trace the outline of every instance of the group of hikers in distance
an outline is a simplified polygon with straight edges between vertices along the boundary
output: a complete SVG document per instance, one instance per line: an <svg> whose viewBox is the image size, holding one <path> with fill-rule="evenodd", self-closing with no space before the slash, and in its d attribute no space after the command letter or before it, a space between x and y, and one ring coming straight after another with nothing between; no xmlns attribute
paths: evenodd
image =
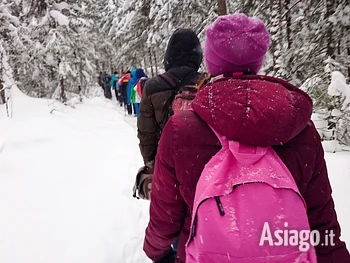
<svg viewBox="0 0 350 263"><path fill-rule="evenodd" d="M258 74L270 45L270 36L263 21L239 13L220 17L206 28L204 51L195 32L190 29L177 29L170 38L164 57L165 73L149 79L145 82L139 107L137 123L140 150L145 165L138 171L134 187L134 197L150 200L150 217L144 240L144 251L154 263L226 263L230 262L289 263L350 263L350 256L345 244L340 239L340 227L335 209L320 137L311 119L313 104L311 99L306 93L282 79ZM198 73L203 57L208 73ZM286 233L294 238L286 240ZM141 75L131 73L131 77ZM307 240L305 233L310 233Z"/></svg>
<svg viewBox="0 0 350 263"><path fill-rule="evenodd" d="M103 90L105 98L112 99L112 90L114 90L116 99L119 103L122 108L123 106L129 115L133 115L133 112L135 117L138 117L139 113L139 106L142 96L142 90L146 81L148 78L143 69L141 68L137 68L130 71L122 72L121 79L116 71L112 76L106 72L102 73L101 71L98 77L98 83Z"/></svg>

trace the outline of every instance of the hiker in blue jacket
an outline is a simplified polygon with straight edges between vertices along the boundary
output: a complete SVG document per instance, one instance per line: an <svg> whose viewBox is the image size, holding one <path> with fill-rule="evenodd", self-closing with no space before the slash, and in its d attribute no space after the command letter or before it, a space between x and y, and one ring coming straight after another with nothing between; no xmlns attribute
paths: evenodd
<svg viewBox="0 0 350 263"><path fill-rule="evenodd" d="M136 101L136 91L134 88L139 80L143 77L147 77L147 76L142 68L138 68L131 71L131 78L128 84L127 93L127 104L129 105L133 105L134 111L135 116L138 117L139 111L139 103L135 103Z"/></svg>
<svg viewBox="0 0 350 263"><path fill-rule="evenodd" d="M119 98L117 86L117 82L119 77L118 76L118 72L114 72L113 76L112 74L111 82L111 86L112 90L116 91L115 92L117 102L118 100L119 102Z"/></svg>

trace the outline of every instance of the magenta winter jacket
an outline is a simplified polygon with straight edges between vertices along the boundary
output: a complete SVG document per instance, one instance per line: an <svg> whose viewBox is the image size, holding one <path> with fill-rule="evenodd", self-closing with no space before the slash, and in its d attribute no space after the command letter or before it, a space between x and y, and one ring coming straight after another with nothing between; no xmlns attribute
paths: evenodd
<svg viewBox="0 0 350 263"><path fill-rule="evenodd" d="M157 155L151 196L150 221L146 231L144 250L149 257L154 260L160 260L169 252L170 246L176 238L180 236L177 263L185 262L185 244L189 236L189 231L196 184L205 165L221 148L219 141L207 124L229 139L256 146L272 146L276 152L291 172L307 204L309 222L312 229L318 229L321 233L321 244L326 230L334 230L335 236L335 246L317 246L316 249L319 263L350 263L350 257L344 243L339 240L340 234L340 229L335 210L322 147L319 136L310 118L312 111L312 101L305 93L286 82L275 78L250 75L244 76L240 79L223 79L207 85L196 97L192 104L194 111L183 112L173 116L164 128Z"/></svg>

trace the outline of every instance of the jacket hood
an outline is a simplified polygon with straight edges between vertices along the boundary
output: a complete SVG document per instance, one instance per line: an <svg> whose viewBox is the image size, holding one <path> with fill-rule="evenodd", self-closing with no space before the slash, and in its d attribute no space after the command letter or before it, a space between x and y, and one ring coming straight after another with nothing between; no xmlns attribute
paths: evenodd
<svg viewBox="0 0 350 263"><path fill-rule="evenodd" d="M137 69L133 69L131 72L131 77L135 77L136 75Z"/></svg>
<svg viewBox="0 0 350 263"><path fill-rule="evenodd" d="M138 68L137 67L136 72L135 74L138 79L142 78L143 77L147 77L143 69L142 68Z"/></svg>
<svg viewBox="0 0 350 263"><path fill-rule="evenodd" d="M170 39L165 53L164 60L164 67L166 71L173 67L178 67L185 66L192 67L198 71L203 58L203 52L201 47L200 42L196 34L193 30L187 29L177 29L173 34Z"/></svg>
<svg viewBox="0 0 350 263"><path fill-rule="evenodd" d="M285 81L276 78L265 76L250 75L232 78L224 78L208 83L197 95L192 104L193 110L209 125L220 134L231 140L237 141L245 144L264 147L284 144L299 134L308 124L311 117L313 104L311 98L304 92Z"/></svg>

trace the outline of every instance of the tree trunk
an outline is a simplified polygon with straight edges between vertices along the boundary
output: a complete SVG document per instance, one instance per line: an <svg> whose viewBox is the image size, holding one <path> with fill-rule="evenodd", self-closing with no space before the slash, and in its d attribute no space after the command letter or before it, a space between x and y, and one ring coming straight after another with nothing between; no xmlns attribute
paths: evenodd
<svg viewBox="0 0 350 263"><path fill-rule="evenodd" d="M109 53L108 58L109 56L108 63L108 68L110 73L113 73L113 68L111 56Z"/></svg>
<svg viewBox="0 0 350 263"><path fill-rule="evenodd" d="M61 76L60 81L60 88L61 86L60 94L60 99L62 103L63 101L63 103L67 101L67 99L65 94L64 79L64 78L65 77Z"/></svg>
<svg viewBox="0 0 350 263"><path fill-rule="evenodd" d="M281 75L281 59L280 59L282 55L282 41L281 16L282 12L281 7L281 0L270 0L271 18L271 41L270 50L272 55L273 67L273 75L279 77L285 77ZM271 72L266 72L269 73Z"/></svg>
<svg viewBox="0 0 350 263"><path fill-rule="evenodd" d="M226 15L227 15L227 9L226 0L218 0L218 14L219 16Z"/></svg>
<svg viewBox="0 0 350 263"><path fill-rule="evenodd" d="M79 67L80 83L79 94L82 95L80 94L85 94L86 89L86 85L84 81L83 68L83 63L81 59L81 57L79 63Z"/></svg>
<svg viewBox="0 0 350 263"><path fill-rule="evenodd" d="M59 96L60 101L64 103L67 100L65 94L64 77L63 75L60 75L60 67L62 62L61 58L58 58L58 70L59 78L60 94L60 98ZM64 74L64 69L62 73ZM63 64L62 67L64 66Z"/></svg>
<svg viewBox="0 0 350 263"><path fill-rule="evenodd" d="M146 73L148 69L147 63L146 56L143 56L143 66Z"/></svg>
<svg viewBox="0 0 350 263"><path fill-rule="evenodd" d="M243 12L244 13L248 15L252 15L252 14L254 11L254 5L253 0L249 0L244 2L242 10Z"/></svg>
<svg viewBox="0 0 350 263"><path fill-rule="evenodd" d="M101 68L100 61L99 63L98 59L95 59L95 63L97 71L98 72L102 71Z"/></svg>
<svg viewBox="0 0 350 263"><path fill-rule="evenodd" d="M347 48L348 62L348 69L347 67L348 73L348 77L350 80L350 47Z"/></svg>
<svg viewBox="0 0 350 263"><path fill-rule="evenodd" d="M334 36L334 26L332 23L328 22L327 30L326 34L327 38L327 57L332 57L330 58L335 59L336 46L334 42L335 41ZM328 20L333 14L335 10L334 4L333 0L327 0L326 3L326 16L325 21L329 21Z"/></svg>
<svg viewBox="0 0 350 263"><path fill-rule="evenodd" d="M150 48L149 49L149 54L150 64L152 77L154 77L153 65L152 58L152 52Z"/></svg>
<svg viewBox="0 0 350 263"><path fill-rule="evenodd" d="M0 76L0 105L5 103L6 101L5 96L5 92L2 79L1 78Z"/></svg>
<svg viewBox="0 0 350 263"><path fill-rule="evenodd" d="M290 6L290 0L285 0L285 2L284 6L287 7L286 20L287 28L286 32L287 34L288 50L291 48L292 44L292 25L291 10L289 10Z"/></svg>
<svg viewBox="0 0 350 263"><path fill-rule="evenodd" d="M4 104L6 102L5 93L3 82L3 54L1 51L0 56L0 104Z"/></svg>
<svg viewBox="0 0 350 263"><path fill-rule="evenodd" d="M156 52L153 52L153 56L155 65L156 75L158 75L158 68L157 61Z"/></svg>

